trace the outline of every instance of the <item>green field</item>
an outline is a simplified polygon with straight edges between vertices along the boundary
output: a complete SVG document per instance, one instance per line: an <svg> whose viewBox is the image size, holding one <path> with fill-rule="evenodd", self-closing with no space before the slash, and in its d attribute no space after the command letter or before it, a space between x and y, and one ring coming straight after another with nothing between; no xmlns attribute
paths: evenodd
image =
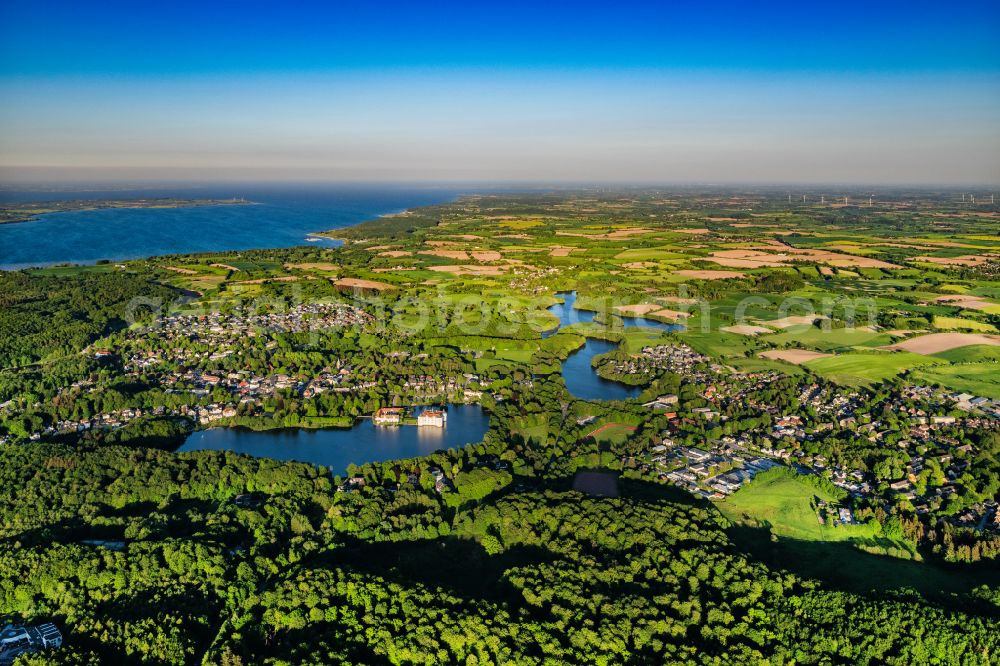
<svg viewBox="0 0 1000 666"><path fill-rule="evenodd" d="M539 348L538 342L530 340L517 340L506 338L469 335L459 335L445 338L428 338L428 344L434 346L451 346L459 348L465 351L494 351L498 353L515 351L534 352Z"/></svg>
<svg viewBox="0 0 1000 666"><path fill-rule="evenodd" d="M1000 366L995 362L981 362L960 364L917 369L913 374L913 380L917 383L933 385L938 384L952 390L992 398L1000 398Z"/></svg>
<svg viewBox="0 0 1000 666"><path fill-rule="evenodd" d="M607 423L603 424L599 423L589 426L587 431L598 442L617 444L624 443L635 431L635 427L620 423Z"/></svg>
<svg viewBox="0 0 1000 666"><path fill-rule="evenodd" d="M866 524L856 525L841 525L821 524L817 512L811 504L815 497L834 504L840 500L835 494L810 483L805 477L795 475L790 470L782 469L764 473L729 497L716 505L729 518L738 522L750 521L768 525L774 534L796 540L833 542L838 541L849 541L872 548L892 548L911 550L908 545L884 538L878 532L878 528Z"/></svg>
<svg viewBox="0 0 1000 666"><path fill-rule="evenodd" d="M494 359L479 358L481 359L475 359L474 365L477 372L483 372L493 367L502 366L509 366L510 362L506 360L493 358Z"/></svg>
<svg viewBox="0 0 1000 666"><path fill-rule="evenodd" d="M814 496L829 502L837 501L836 497L802 480L781 475L762 474L754 481L747 484L725 500L718 503L720 510L731 519L739 521L748 518L768 524L774 533L799 539L826 541L835 541L847 538L847 530L819 524L816 510L809 504Z"/></svg>
<svg viewBox="0 0 1000 666"><path fill-rule="evenodd" d="M933 354L932 356L954 363L991 362L995 362L1000 361L1000 346L984 345L971 345Z"/></svg>
<svg viewBox="0 0 1000 666"><path fill-rule="evenodd" d="M850 353L807 361L804 365L821 376L840 384L853 386L864 385L885 380L913 368L944 363L942 360L909 352L897 352L895 353Z"/></svg>
<svg viewBox="0 0 1000 666"><path fill-rule="evenodd" d="M997 329L990 324L974 320L954 317L934 316L933 324L937 329L952 330L971 330L992 333L996 333Z"/></svg>
<svg viewBox="0 0 1000 666"><path fill-rule="evenodd" d="M547 424L543 423L542 424L520 428L515 430L515 432L521 435L526 440L532 440L536 442L544 442L547 436L548 430Z"/></svg>
<svg viewBox="0 0 1000 666"><path fill-rule="evenodd" d="M623 262L652 261L663 259L684 259L687 255L675 252L673 245L666 248L661 247L657 248L637 249L626 250L617 254L614 258Z"/></svg>
<svg viewBox="0 0 1000 666"><path fill-rule="evenodd" d="M903 591L915 590L927 597L943 603L954 603L955 594L964 594L983 585L996 585L1000 579L995 567L946 566L936 562L907 560L868 553L858 549L848 541L826 542L781 538L773 540L770 530L741 526L730 528L729 535L738 547L774 567L793 572L800 576L820 581L835 588L863 594L898 590Z"/></svg>
<svg viewBox="0 0 1000 666"><path fill-rule="evenodd" d="M108 271L119 270L115 264L97 264L96 265L68 266L58 266L30 269L31 274L42 276L50 276L65 277L78 275L84 273L106 272Z"/></svg>
<svg viewBox="0 0 1000 666"><path fill-rule="evenodd" d="M690 324L689 329L677 334L681 340L700 353L717 358L724 357L742 357L745 353L754 349L756 344L751 337L721 332L702 333L694 324Z"/></svg>
<svg viewBox="0 0 1000 666"><path fill-rule="evenodd" d="M736 358L727 361L727 365L732 367L741 372L755 372L776 371L791 376L797 376L805 373L805 369L799 366L784 362L765 358Z"/></svg>
<svg viewBox="0 0 1000 666"><path fill-rule="evenodd" d="M622 345L622 349L630 353L640 353L643 347L656 345L665 343L661 331L657 329L644 327L630 327L623 330L624 339Z"/></svg>
<svg viewBox="0 0 1000 666"><path fill-rule="evenodd" d="M874 347L891 344L893 338L886 334L859 329L851 329L843 328L826 331L814 326L791 328L781 333L765 336L762 340L777 346L781 346L796 343L803 347L826 352L860 346L867 347Z"/></svg>

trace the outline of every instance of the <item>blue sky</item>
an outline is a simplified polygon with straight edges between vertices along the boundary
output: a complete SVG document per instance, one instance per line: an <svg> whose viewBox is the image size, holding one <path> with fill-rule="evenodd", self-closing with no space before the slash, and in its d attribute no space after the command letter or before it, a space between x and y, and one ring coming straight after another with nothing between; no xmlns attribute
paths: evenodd
<svg viewBox="0 0 1000 666"><path fill-rule="evenodd" d="M290 8L256 3L64 3L5 1L0 11L0 178L94 174L166 177L182 173L201 178L325 178L341 180L635 180L673 182L1000 182L1000 3L831 3L299 3Z"/></svg>

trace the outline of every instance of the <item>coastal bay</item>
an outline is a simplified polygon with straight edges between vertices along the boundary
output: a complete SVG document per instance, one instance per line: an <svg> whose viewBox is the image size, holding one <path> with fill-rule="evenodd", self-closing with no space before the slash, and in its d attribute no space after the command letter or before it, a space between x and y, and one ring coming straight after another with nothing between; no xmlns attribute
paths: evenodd
<svg viewBox="0 0 1000 666"><path fill-rule="evenodd" d="M39 220L39 216L57 213L114 209L161 209L190 208L202 206L244 205L252 203L242 198L222 199L191 199L165 197L150 199L119 199L51 201L29 202L0 206L0 224L9 224L30 222Z"/></svg>
<svg viewBox="0 0 1000 666"><path fill-rule="evenodd" d="M229 186L104 192L92 191L41 192L37 191L5 191L0 194L0 203L6 210L20 209L34 198L37 205L76 205L80 208L38 214L30 223L0 224L0 271L59 264L92 264L102 260L116 261L168 254L273 248L310 244L335 247L341 242L318 236L317 232L344 227L416 206L440 203L454 198L459 191L442 188L375 186L288 186L246 184ZM203 202L192 206L137 206L142 201L166 200L178 202ZM231 205L233 198L253 204ZM111 200L124 205L109 207ZM228 204L208 204L228 200Z"/></svg>

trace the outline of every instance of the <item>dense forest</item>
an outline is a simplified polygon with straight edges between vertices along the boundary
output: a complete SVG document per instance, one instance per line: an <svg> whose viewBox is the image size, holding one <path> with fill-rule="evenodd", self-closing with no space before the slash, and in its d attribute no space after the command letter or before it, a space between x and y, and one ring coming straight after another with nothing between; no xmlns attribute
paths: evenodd
<svg viewBox="0 0 1000 666"><path fill-rule="evenodd" d="M941 606L910 594L865 596L841 591L769 567L736 550L719 513L684 496L650 491L642 482L630 482L620 499L595 498L554 487L516 490L503 472L494 472L500 492L471 492L449 503L417 482L390 489L376 481L401 472L395 464L351 470L372 482L351 493L335 493L335 478L311 466L209 452L182 454L110 446L87 450L43 445L5 450L0 461L2 533L0 613L54 619L73 631L71 648L32 656L23 663L245 663L746 663L758 661L816 663L988 663L998 648L996 599L986 591ZM407 472L443 465L472 469L494 457L486 444L405 463Z"/></svg>
<svg viewBox="0 0 1000 666"><path fill-rule="evenodd" d="M0 272L0 368L29 364L43 359L65 355L78 351L98 338L129 324L124 318L130 312L138 316L152 308L156 310L180 296L178 291L128 272L84 273L71 280L60 277L32 275L25 272Z"/></svg>

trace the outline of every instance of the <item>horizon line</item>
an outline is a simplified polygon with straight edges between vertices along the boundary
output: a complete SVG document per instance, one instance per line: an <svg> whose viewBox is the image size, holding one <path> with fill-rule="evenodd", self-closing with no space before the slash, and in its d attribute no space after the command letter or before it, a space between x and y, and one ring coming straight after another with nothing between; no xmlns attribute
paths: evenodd
<svg viewBox="0 0 1000 666"><path fill-rule="evenodd" d="M604 187L643 188L695 187L720 188L744 187L801 189L819 187L836 187L858 189L882 188L901 189L905 188L959 190L966 188L1000 189L1000 182L870 181L810 180L749 180L733 179L715 180L693 179L648 180L644 179L477 178L473 179L438 178L370 178L308 177L297 178L253 177L181 178L161 176L145 177L86 176L58 178L9 178L2 172L17 167L0 167L0 191L31 187L82 186L115 188L119 187L162 186L193 187L215 185L316 185L383 186L461 187L597 188Z"/></svg>

